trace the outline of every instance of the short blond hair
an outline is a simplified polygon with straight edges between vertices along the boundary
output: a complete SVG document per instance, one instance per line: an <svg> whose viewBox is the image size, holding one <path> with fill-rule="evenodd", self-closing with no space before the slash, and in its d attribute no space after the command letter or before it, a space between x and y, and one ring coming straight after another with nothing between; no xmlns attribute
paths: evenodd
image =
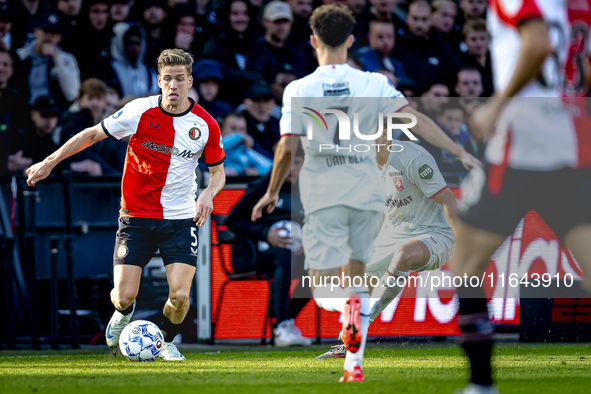
<svg viewBox="0 0 591 394"><path fill-rule="evenodd" d="M158 74L162 74L161 73L164 67L169 66L173 66L180 65L185 66L188 76L192 75L193 58L191 54L181 49L171 49L163 50L158 58Z"/></svg>

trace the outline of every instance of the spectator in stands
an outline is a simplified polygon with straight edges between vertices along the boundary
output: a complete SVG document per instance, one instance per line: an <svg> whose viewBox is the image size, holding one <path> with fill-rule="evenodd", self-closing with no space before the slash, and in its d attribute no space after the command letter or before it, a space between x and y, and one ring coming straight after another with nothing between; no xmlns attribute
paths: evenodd
<svg viewBox="0 0 591 394"><path fill-rule="evenodd" d="M78 60L80 69L81 81L92 77L101 79L109 84L116 84L116 78L111 65L112 60L111 55L111 40L113 33L109 25L109 0L85 0L81 14L80 22L64 39L61 46L65 50L73 54Z"/></svg>
<svg viewBox="0 0 591 394"><path fill-rule="evenodd" d="M174 47L182 49L191 53L195 59L200 58L204 42L214 35L215 30L213 24L208 21L205 17L198 15L193 7L188 4L179 4L172 10L172 14L169 21L164 24L170 27L165 27L164 33L169 33L167 40L167 48Z"/></svg>
<svg viewBox="0 0 591 394"><path fill-rule="evenodd" d="M277 204L272 214L263 209L262 218L253 223L250 219L250 213L257 202L265 193L270 181L270 174L264 178L250 185L242 198L231 211L225 221L229 229L239 236L251 240L257 247L257 269L267 274L272 280L270 292L272 309L276 319L276 326L274 332L276 346L302 345L311 344L311 339L302 337L301 333L294 323L294 319L310 298L289 297L292 267L292 261L296 262L294 269L301 269L303 262L303 253L300 240L286 235L288 225L292 234L296 233L296 227L300 228L303 221L303 209L299 197L299 193L292 193L293 188L297 188L297 180L303 161L303 152L300 147L296 152L289 174L281 188L279 194L281 203ZM238 250L239 246L233 246L233 255L239 255ZM241 261L232 261L236 271Z"/></svg>
<svg viewBox="0 0 591 394"><path fill-rule="evenodd" d="M216 61L221 64L225 84L232 93L221 97L224 100L234 106L240 104L245 92L253 82L259 80L262 75L258 72L246 71L254 45L251 24L255 22L251 17L250 4L245 0L230 0L227 4L224 13L224 30L219 36L211 38L204 46L202 56Z"/></svg>
<svg viewBox="0 0 591 394"><path fill-rule="evenodd" d="M7 161L8 155L13 153L20 149L19 144L25 134L28 125L29 113L29 109L26 96L22 94L15 88L12 77L14 72L13 59L10 54L6 49L0 48L0 107L2 110L0 112L0 173L7 173Z"/></svg>
<svg viewBox="0 0 591 394"><path fill-rule="evenodd" d="M274 80L271 85L271 89L275 103L271 115L279 119L281 114L281 109L283 94L286 86L290 83L296 79L296 75L292 73L288 72L281 72L276 75Z"/></svg>
<svg viewBox="0 0 591 394"><path fill-rule="evenodd" d="M460 98L460 103L463 98L476 98L482 96L483 90L482 77L478 69L471 67L463 67L458 73L457 78L457 82L455 88L456 93Z"/></svg>
<svg viewBox="0 0 591 394"><path fill-rule="evenodd" d="M63 115L61 121L60 145L62 145L81 130L92 126L99 123L103 117L106 106L106 97L107 87L102 80L91 78L84 81L81 85L78 100ZM100 165L101 174L116 174L121 173L123 168L124 150L117 143L110 139L106 139L97 142L88 149L76 155L76 159L82 158L94 161Z"/></svg>
<svg viewBox="0 0 591 394"><path fill-rule="evenodd" d="M113 114L118 111L121 107L119 103L120 98L118 92L114 88L107 86L106 91L105 99L106 105L104 113L103 118L105 118Z"/></svg>
<svg viewBox="0 0 591 394"><path fill-rule="evenodd" d="M146 64L155 69L157 68L157 58L159 55L162 48L166 47L163 31L163 24L168 15L168 8L165 0L150 0L141 2L139 12L140 24L145 30L147 37L147 45Z"/></svg>
<svg viewBox="0 0 591 394"><path fill-rule="evenodd" d="M369 45L358 49L355 54L364 67L364 71L369 71L373 72L382 69L389 70L397 79L405 77L403 66L401 62L391 57L390 54L394 48L395 40L395 35L394 26L390 21L373 19L369 24L369 30L368 37Z"/></svg>
<svg viewBox="0 0 591 394"><path fill-rule="evenodd" d="M195 9L198 15L208 21L210 24L215 25L217 22L217 10L215 10L213 4L213 0L196 0L196 7Z"/></svg>
<svg viewBox="0 0 591 394"><path fill-rule="evenodd" d="M401 27L401 28L405 29L404 23L398 19L398 18L393 12L396 4L396 0L369 0L371 7L369 7L368 11L358 15L356 15L356 24L351 34L356 38L351 48L351 52L362 47L369 45L368 38L370 21L374 19L391 22L395 28Z"/></svg>
<svg viewBox="0 0 591 394"><path fill-rule="evenodd" d="M452 32L455 37L454 38L455 42L460 42L464 41L463 28L466 22L473 19L486 19L487 0L460 0L459 5L460 9L457 15L455 23Z"/></svg>
<svg viewBox="0 0 591 394"><path fill-rule="evenodd" d="M223 76L220 65L216 61L209 59L202 59L193 65L193 71L194 85L199 96L199 105L205 109L210 115L216 119L220 124L226 115L232 112L232 107L228 104L217 99L220 89L221 82L223 81Z"/></svg>
<svg viewBox="0 0 591 394"><path fill-rule="evenodd" d="M356 20L361 18L366 17L369 12L368 1L366 0L347 0L346 4L351 10L355 16Z"/></svg>
<svg viewBox="0 0 591 394"><path fill-rule="evenodd" d="M292 12L294 20L288 42L298 51L304 44L310 40L310 36L312 32L308 22L313 9L313 0L287 0Z"/></svg>
<svg viewBox="0 0 591 394"><path fill-rule="evenodd" d="M111 53L113 60L111 64L116 76L116 86L114 86L122 97L129 96L141 96L158 91L157 78L157 73L152 69L145 65L144 61L147 48L147 43L145 33L142 27L134 23L121 22L115 25L113 29L114 35L111 44Z"/></svg>
<svg viewBox="0 0 591 394"><path fill-rule="evenodd" d="M486 97L490 97L494 92L491 60L489 50L489 45L490 37L487 30L486 21L483 19L470 19L465 24L463 30L467 52L460 55L460 60L464 65L476 68L482 76L482 85L483 89L482 96Z"/></svg>
<svg viewBox="0 0 591 394"><path fill-rule="evenodd" d="M280 137L279 130L279 119L271 117L271 112L275 103L270 87L265 81L260 81L253 84L247 93L244 102L245 110L242 112L247 121L247 132L255 139L254 150L271 159L273 158L273 147L278 142Z"/></svg>
<svg viewBox="0 0 591 394"><path fill-rule="evenodd" d="M471 137L467 127L464 123L465 114L457 100L452 100L441 107L440 111L437 117L437 122L450 138L458 144L465 150L472 155L477 156L475 143ZM461 161L454 156L441 149L441 162L439 164L441 171L467 172Z"/></svg>
<svg viewBox="0 0 591 394"><path fill-rule="evenodd" d="M63 109L76 99L80 83L80 73L77 61L73 55L62 50L59 46L62 39L61 30L61 24L56 14L49 14L44 23L35 29L35 40L16 51L21 62L19 69L20 77L28 82L30 98L28 103L34 103L37 98L41 96L50 95L57 99Z"/></svg>
<svg viewBox="0 0 591 394"><path fill-rule="evenodd" d="M413 97L419 97L421 93L420 88L411 78L406 77L398 80L396 86L396 87L406 98ZM413 102L410 102L411 106L414 101L416 104L416 100L413 100Z"/></svg>
<svg viewBox="0 0 591 394"><path fill-rule="evenodd" d="M8 50L12 50L12 36L11 32L12 26L12 18L11 14L4 10L0 10L0 47Z"/></svg>
<svg viewBox="0 0 591 394"><path fill-rule="evenodd" d="M247 127L246 120L242 114L230 113L225 117L221 123L221 131L226 157L224 164L224 169L227 176L253 176L266 175L270 170L272 166L272 160L253 150L254 144L254 138L247 133Z"/></svg>
<svg viewBox="0 0 591 394"><path fill-rule="evenodd" d="M114 25L115 24L120 22L124 22L128 20L130 14L131 6L129 0L111 0L110 19Z"/></svg>
<svg viewBox="0 0 591 394"><path fill-rule="evenodd" d="M434 84L421 94L419 107L421 112L430 117L431 119L436 120L437 116L440 111L441 107L449 101L450 92L448 86L441 84Z"/></svg>
<svg viewBox="0 0 591 394"><path fill-rule="evenodd" d="M12 37L12 47L16 49L24 46L29 42L36 39L35 30L46 23L51 14L58 18L56 14L52 12L52 5L50 0L13 0L8 3L9 10L13 21L18 22L13 24L11 33Z"/></svg>
<svg viewBox="0 0 591 394"><path fill-rule="evenodd" d="M82 0L57 0L57 13L62 22L62 34L66 37L72 29L78 25L78 18L80 14L82 6Z"/></svg>
<svg viewBox="0 0 591 394"><path fill-rule="evenodd" d="M272 83L277 73L281 71L286 71L294 73L298 77L303 76L303 63L299 54L287 41L291 31L291 27L294 19L290 7L285 2L275 0L267 4L264 11L262 23L265 30L265 35L256 42L255 47L251 56L251 61L248 62L247 69L261 73L263 78L269 83Z"/></svg>
<svg viewBox="0 0 591 394"><path fill-rule="evenodd" d="M403 37L394 56L404 64L406 75L415 80L421 87L430 86L436 83L443 83L450 87L454 85L457 72L460 67L459 61L451 46L443 41L437 31L431 28L431 7L425 0L419 0L410 4L407 19L409 33Z"/></svg>
<svg viewBox="0 0 591 394"><path fill-rule="evenodd" d="M431 3L433 11L431 19L433 27L439 32L444 40L454 48L456 48L459 43L457 40L456 30L453 30L457 14L457 6L455 2L451 0L436 0Z"/></svg>

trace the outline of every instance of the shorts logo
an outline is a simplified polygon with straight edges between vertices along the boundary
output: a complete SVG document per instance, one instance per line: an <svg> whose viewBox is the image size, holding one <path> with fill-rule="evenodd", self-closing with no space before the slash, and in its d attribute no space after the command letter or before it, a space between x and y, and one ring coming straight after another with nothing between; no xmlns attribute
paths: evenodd
<svg viewBox="0 0 591 394"><path fill-rule="evenodd" d="M129 251L126 245L120 245L117 252L117 256L120 258L125 258L127 255Z"/></svg>
<svg viewBox="0 0 591 394"><path fill-rule="evenodd" d="M395 177L394 180L395 185L397 190L400 191L404 190L404 185L403 187L402 179L399 177Z"/></svg>
<svg viewBox="0 0 591 394"><path fill-rule="evenodd" d="M434 171L432 169L429 165L426 164L422 166L418 170L420 178L424 180L428 180L432 179Z"/></svg>
<svg viewBox="0 0 591 394"><path fill-rule="evenodd" d="M193 140L198 140L201 136L201 131L199 128L195 127L194 127L189 130L189 137Z"/></svg>

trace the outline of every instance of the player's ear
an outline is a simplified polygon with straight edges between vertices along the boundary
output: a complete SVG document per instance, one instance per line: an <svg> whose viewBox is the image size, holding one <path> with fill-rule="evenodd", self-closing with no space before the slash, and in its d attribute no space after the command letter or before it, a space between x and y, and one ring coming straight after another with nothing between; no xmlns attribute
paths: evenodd
<svg viewBox="0 0 591 394"><path fill-rule="evenodd" d="M310 37L311 45L313 49L317 49L318 45L318 41L316 36L313 33Z"/></svg>
<svg viewBox="0 0 591 394"><path fill-rule="evenodd" d="M354 41L354 37L353 35L349 35L346 41L346 47L348 50L352 46Z"/></svg>
<svg viewBox="0 0 591 394"><path fill-rule="evenodd" d="M161 76L159 73L157 76L158 87L161 88L162 88L161 83Z"/></svg>
<svg viewBox="0 0 591 394"><path fill-rule="evenodd" d="M188 82L188 88L190 89L193 85L193 79L192 75L189 75Z"/></svg>

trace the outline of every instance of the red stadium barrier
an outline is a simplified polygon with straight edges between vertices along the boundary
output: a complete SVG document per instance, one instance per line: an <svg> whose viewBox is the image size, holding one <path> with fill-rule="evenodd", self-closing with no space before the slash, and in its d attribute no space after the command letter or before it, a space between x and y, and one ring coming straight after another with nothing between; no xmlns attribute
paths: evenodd
<svg viewBox="0 0 591 394"><path fill-rule="evenodd" d="M494 278L496 285L493 289L487 281L484 287L489 300L490 312L494 321L502 324L519 325L519 287L508 286L508 275L516 272L518 278L536 273L541 275L545 273L562 278L568 273L576 279L582 277L582 272L571 254L559 241L554 233L533 210L524 217L512 236L508 238L493 256L486 269L485 277ZM458 334L457 319L458 303L453 289L441 290L431 293L425 288L415 289L407 286L400 298L392 303L370 327L370 336L388 337L393 336L433 336ZM214 316L218 304L221 286L228 280L222 268L219 246L212 249L212 320L216 322L216 339L227 338L260 338L265 317L264 313L267 303L268 289L236 286L226 289L224 298L235 300L221 306L219 319ZM339 313L320 310L320 322L317 321L318 312L314 302L310 301L296 319L296 323L306 337L316 337L318 323L320 327L320 336L324 338L336 338L340 330ZM221 192L214 201L214 211L225 216L243 194L244 190L230 189ZM235 312L246 299L252 312L247 315ZM217 243L217 234L212 221L212 243ZM451 189L455 196L460 199L460 189ZM505 286L498 285L499 280L504 276Z"/></svg>

